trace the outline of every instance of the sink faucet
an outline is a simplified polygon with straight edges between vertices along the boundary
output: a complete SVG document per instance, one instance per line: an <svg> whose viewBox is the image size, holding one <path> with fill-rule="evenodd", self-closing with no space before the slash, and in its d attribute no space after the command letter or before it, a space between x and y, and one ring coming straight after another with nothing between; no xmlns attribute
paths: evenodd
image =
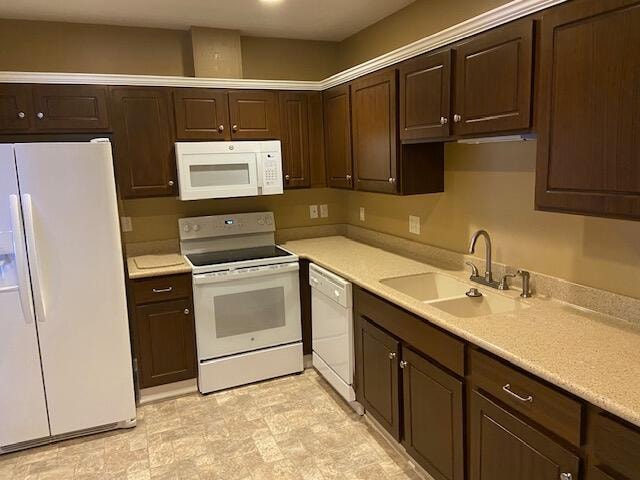
<svg viewBox="0 0 640 480"><path fill-rule="evenodd" d="M475 253L475 246L479 237L484 237L486 249L485 257L486 263L484 277L482 277L478 274L477 269L473 269L470 280L497 289L500 283L493 280L492 271L492 246L490 236L486 230L479 230L472 235L469 248L469 254Z"/></svg>

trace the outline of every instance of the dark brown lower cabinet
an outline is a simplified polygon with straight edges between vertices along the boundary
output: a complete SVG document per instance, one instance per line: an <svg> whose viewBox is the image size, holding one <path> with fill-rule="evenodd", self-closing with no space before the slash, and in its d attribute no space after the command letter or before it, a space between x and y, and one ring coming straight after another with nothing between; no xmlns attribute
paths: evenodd
<svg viewBox="0 0 640 480"><path fill-rule="evenodd" d="M358 386L359 400L369 414L393 436L396 440L400 441L401 430L400 413L399 367L400 347L399 341L367 320L364 316L358 318L359 323L357 343L357 353L361 367L358 372Z"/></svg>
<svg viewBox="0 0 640 480"><path fill-rule="evenodd" d="M579 457L480 393L474 390L471 395L468 425L470 437L470 480L538 480L579 479L580 461Z"/></svg>
<svg viewBox="0 0 640 480"><path fill-rule="evenodd" d="M139 366L141 386L147 387L174 382L195 377L196 361L194 343L195 333L191 302L187 298L170 302L151 304L136 307L136 313L139 337Z"/></svg>
<svg viewBox="0 0 640 480"><path fill-rule="evenodd" d="M616 479L616 478L609 475L597 467L593 466L588 470L588 474L585 480L623 480L620 478Z"/></svg>
<svg viewBox="0 0 640 480"><path fill-rule="evenodd" d="M197 377L196 347L191 280L191 274L181 274L137 279L130 282L129 289L134 340L134 352L138 369L138 381L140 388L147 388Z"/></svg>
<svg viewBox="0 0 640 480"><path fill-rule="evenodd" d="M404 346L402 350L402 369L404 432L402 444L410 455L437 480L464 480L463 430L463 382L446 372Z"/></svg>

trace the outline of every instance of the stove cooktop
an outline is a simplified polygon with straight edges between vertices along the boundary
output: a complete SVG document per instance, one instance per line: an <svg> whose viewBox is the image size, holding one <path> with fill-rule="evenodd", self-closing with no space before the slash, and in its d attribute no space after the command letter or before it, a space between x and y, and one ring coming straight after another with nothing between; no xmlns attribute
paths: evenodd
<svg viewBox="0 0 640 480"><path fill-rule="evenodd" d="M241 249L233 250L220 251L186 255L189 260L195 267L199 267L229 263L244 261L258 260L272 258L291 256L292 254L274 245L265 246Z"/></svg>

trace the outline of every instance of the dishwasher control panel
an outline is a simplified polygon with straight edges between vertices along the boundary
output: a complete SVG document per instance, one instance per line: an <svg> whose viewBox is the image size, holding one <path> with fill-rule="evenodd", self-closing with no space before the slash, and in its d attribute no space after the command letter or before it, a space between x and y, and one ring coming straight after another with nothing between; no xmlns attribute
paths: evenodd
<svg viewBox="0 0 640 480"><path fill-rule="evenodd" d="M314 264L310 264L309 271L309 283L312 288L317 290L337 303L346 308L350 308L352 304L351 284L330 272Z"/></svg>

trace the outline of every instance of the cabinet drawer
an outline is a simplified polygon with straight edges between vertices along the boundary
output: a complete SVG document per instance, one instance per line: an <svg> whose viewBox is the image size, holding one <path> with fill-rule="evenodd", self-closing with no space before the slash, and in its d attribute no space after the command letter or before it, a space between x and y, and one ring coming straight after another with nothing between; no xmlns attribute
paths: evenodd
<svg viewBox="0 0 640 480"><path fill-rule="evenodd" d="M520 413L525 415L538 424L579 447L581 438L581 419L582 405L577 401L493 358L474 350L470 356L471 377L474 384Z"/></svg>
<svg viewBox="0 0 640 480"><path fill-rule="evenodd" d="M354 301L356 311L388 331L408 344L418 351L427 356L459 375L464 376L464 342L430 325L426 321L403 310L357 287L354 292Z"/></svg>
<svg viewBox="0 0 640 480"><path fill-rule="evenodd" d="M190 298L192 295L191 274L184 275L172 275L135 280L133 283L133 288L134 300L136 305L182 298Z"/></svg>
<svg viewBox="0 0 640 480"><path fill-rule="evenodd" d="M594 453L597 457L600 464L605 465L610 469L623 475L630 480L640 480L640 430L629 427L605 414L601 413L592 417L593 425L593 437Z"/></svg>

